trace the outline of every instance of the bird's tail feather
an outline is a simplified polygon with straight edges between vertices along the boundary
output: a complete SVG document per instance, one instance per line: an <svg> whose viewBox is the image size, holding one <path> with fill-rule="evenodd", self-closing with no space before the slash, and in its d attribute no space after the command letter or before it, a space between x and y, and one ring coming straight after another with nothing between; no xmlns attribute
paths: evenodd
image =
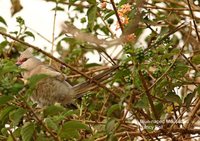
<svg viewBox="0 0 200 141"><path fill-rule="evenodd" d="M89 80L80 84L76 84L78 85L73 86L73 90L75 93L75 98L79 98L83 96L87 91L93 90L98 87L98 84L97 84L91 80ZM116 66L113 66L107 70L91 78L94 80L99 82L97 83L101 83L101 84L106 82L107 79L108 81L108 79L118 67L118 65L114 65Z"/></svg>

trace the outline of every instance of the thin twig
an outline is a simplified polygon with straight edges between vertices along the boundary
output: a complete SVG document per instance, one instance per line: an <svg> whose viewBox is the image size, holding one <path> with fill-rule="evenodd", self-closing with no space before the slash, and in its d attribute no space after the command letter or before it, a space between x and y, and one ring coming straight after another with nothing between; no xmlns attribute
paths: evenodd
<svg viewBox="0 0 200 141"><path fill-rule="evenodd" d="M195 115L199 109L200 107L200 98L198 98L198 100L196 104L195 105L195 106L192 110L190 116L189 114L189 118L185 126L186 128L186 129L190 127L192 125L192 121L195 117Z"/></svg>
<svg viewBox="0 0 200 141"><path fill-rule="evenodd" d="M56 8L53 10L55 11L54 14L53 23L52 36L51 49L51 53L53 56L54 48L55 34L55 30L56 20L57 11L58 3L56 0ZM52 60L50 57L49 65L53 64L52 63Z"/></svg>
<svg viewBox="0 0 200 141"><path fill-rule="evenodd" d="M147 94L148 99L152 112L153 113L156 120L158 120L159 119L158 114L153 103L153 100L152 100L150 92L149 92L147 84L144 77L143 76L141 70L138 71L138 72L143 86L145 90L146 96Z"/></svg>
<svg viewBox="0 0 200 141"><path fill-rule="evenodd" d="M187 0L187 1L190 11L192 18L195 29L197 37L198 37L198 41L200 42L200 37L198 31L197 24L196 26L196 21L194 17L193 11L190 4L189 0Z"/></svg>
<svg viewBox="0 0 200 141"><path fill-rule="evenodd" d="M112 6L118 21L121 31L123 32L124 30L122 23L119 16L118 11L115 5L114 0L110 0Z"/></svg>

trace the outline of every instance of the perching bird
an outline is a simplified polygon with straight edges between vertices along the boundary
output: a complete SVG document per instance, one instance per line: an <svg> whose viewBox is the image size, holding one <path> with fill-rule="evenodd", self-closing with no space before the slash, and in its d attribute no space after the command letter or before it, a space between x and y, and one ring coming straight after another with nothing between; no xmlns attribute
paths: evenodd
<svg viewBox="0 0 200 141"><path fill-rule="evenodd" d="M46 65L38 59L33 56L32 52L32 48L28 48L23 52L21 54L17 61L17 65L26 70L22 74L23 79L27 80L29 78L35 75L44 74L49 76L38 81L34 89L31 99L38 104L39 108L40 107L57 103L61 103L63 105L67 105L73 103L74 100L82 96L88 91L96 88L97 86L95 83L90 80L74 86L71 86L65 79L62 73L59 72L50 67L51 66ZM93 77L96 81L101 82L109 78L109 77L113 72L113 71L117 69L117 66L115 66Z"/></svg>

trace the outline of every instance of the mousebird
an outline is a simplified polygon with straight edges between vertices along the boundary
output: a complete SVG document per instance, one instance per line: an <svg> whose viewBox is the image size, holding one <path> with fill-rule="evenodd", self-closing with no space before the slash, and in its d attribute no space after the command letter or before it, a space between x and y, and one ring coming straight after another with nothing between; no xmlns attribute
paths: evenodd
<svg viewBox="0 0 200 141"><path fill-rule="evenodd" d="M32 54L33 52L32 48L27 48L26 50L20 53L20 55L17 60L16 65L25 70L22 74L23 79L27 80L35 75L38 75L43 74L48 76L42 79L37 82L35 87L31 96L31 99L38 104L39 107L50 105L57 103L64 105L72 104L73 103L75 99L82 97L87 91L93 90L99 86L92 81L90 80L87 81L73 86L69 84L63 74L57 71L51 67L45 64L38 59ZM105 81L107 79L111 76L114 71L118 68L117 66L113 66L101 73L91 78L99 82Z"/></svg>

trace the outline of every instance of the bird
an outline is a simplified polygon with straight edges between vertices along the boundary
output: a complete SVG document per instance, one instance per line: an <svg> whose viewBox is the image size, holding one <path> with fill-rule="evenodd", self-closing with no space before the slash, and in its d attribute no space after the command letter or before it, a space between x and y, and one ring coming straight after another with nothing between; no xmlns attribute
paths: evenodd
<svg viewBox="0 0 200 141"><path fill-rule="evenodd" d="M55 104L55 103L59 103L64 106L67 105L73 104L75 100L81 97L87 92L91 90L93 90L98 86L93 81L89 80L85 82L79 83L81 84L72 85L66 81L67 77L62 74L62 73L47 65L33 55L33 49L29 47L24 51L20 53L20 55L17 60L16 65L26 71L22 71L22 78L27 81L32 77L36 76L37 75L45 75L48 77L45 77L37 82L34 88L31 96L31 100L35 103L37 103L38 107L42 107ZM105 80L109 78L118 67L117 65L114 65L107 70L91 78L99 82L105 81Z"/></svg>

